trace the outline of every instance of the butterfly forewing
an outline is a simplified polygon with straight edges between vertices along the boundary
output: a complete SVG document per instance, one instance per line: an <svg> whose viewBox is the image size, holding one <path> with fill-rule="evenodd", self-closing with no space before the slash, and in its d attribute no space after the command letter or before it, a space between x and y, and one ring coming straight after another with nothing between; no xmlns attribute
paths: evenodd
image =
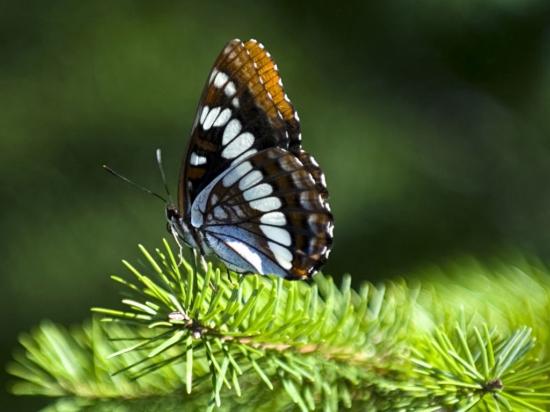
<svg viewBox="0 0 550 412"><path fill-rule="evenodd" d="M312 275L326 259L332 242L332 217L324 196L318 189L317 184L306 164L289 151L279 148L271 148L260 151L229 169L202 193L193 205L192 216L193 224L199 226L216 254L224 257L226 263L236 262L232 266L243 268L242 263L235 260L242 259L247 263L248 272L274 273L287 278L306 278Z"/></svg>
<svg viewBox="0 0 550 412"><path fill-rule="evenodd" d="M229 42L219 55L209 76L200 101L191 134L191 138L180 176L179 195L179 211L188 216L192 202L207 185L229 167L243 158L264 149L272 147L280 147L297 153L300 149L300 127L296 112L284 91L277 67L269 54L260 43L254 40L244 42L236 39Z"/></svg>

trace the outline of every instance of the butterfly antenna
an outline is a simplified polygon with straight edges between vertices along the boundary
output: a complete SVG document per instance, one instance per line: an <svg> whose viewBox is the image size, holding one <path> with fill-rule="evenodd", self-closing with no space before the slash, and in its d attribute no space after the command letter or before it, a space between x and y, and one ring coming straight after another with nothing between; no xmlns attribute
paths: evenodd
<svg viewBox="0 0 550 412"><path fill-rule="evenodd" d="M165 191L170 202L170 204L173 204L173 202L167 182L167 181L162 161L161 150L159 147L156 151L156 158L159 169L164 187Z"/></svg>
<svg viewBox="0 0 550 412"><path fill-rule="evenodd" d="M103 169L105 170L116 177L119 178L125 182L136 188L149 194L156 197L161 200L165 203L167 203L167 200L162 196L157 193L154 192L149 189L134 182L128 178L115 171L108 166L106 165L102 165Z"/></svg>

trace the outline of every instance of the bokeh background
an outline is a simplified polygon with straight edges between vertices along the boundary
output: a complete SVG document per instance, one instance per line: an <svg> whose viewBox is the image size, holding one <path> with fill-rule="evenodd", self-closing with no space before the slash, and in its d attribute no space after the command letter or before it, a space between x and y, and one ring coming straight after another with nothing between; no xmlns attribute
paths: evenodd
<svg viewBox="0 0 550 412"><path fill-rule="evenodd" d="M123 272L120 258L136 259L138 242L154 248L166 234L162 203L108 176L99 167L105 162L147 186L162 191L153 149L162 147L170 184L175 192L177 173L203 83L218 52L230 38L257 38L267 46L278 63L289 95L301 114L305 148L314 154L326 172L336 224L334 249L325 271L336 276L349 271L356 281L407 275L426 265L441 263L465 254L489 259L516 250L550 259L550 3L545 0L425 0L413 2L406 0L335 2L327 5L287 0L273 2L99 1L0 1L0 319L1 325L0 364L6 365L19 334L46 318L69 325L88 317L91 305L116 305L117 291L107 275ZM7 375L1 372L0 410L36 410L47 401L40 399L16 399L6 394Z"/></svg>

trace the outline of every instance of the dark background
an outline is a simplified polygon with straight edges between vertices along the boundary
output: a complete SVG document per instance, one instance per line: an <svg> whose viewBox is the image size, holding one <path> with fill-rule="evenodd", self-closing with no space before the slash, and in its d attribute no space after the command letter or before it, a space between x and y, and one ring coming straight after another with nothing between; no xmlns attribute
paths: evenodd
<svg viewBox="0 0 550 412"><path fill-rule="evenodd" d="M203 83L218 52L230 38L258 38L276 58L289 95L301 114L305 148L316 156L325 171L336 221L334 249L325 271L338 276L349 271L356 280L404 276L425 265L442 263L465 253L485 258L503 255L511 249L550 258L550 2L543 0L426 0L413 2L404 0L333 2L329 7L287 0L274 2L62 1L0 1L0 277L1 365L8 361L18 335L45 318L69 325L88 317L91 305L116 305L117 292L107 275L123 272L120 258L136 259L136 243L155 248L166 235L162 203L109 177L99 167L105 162L151 188L162 190L153 150L162 147L171 188L175 191L177 173ZM45 400L8 397L2 388L1 410L36 410ZM7 376L2 372L0 385L7 387Z"/></svg>

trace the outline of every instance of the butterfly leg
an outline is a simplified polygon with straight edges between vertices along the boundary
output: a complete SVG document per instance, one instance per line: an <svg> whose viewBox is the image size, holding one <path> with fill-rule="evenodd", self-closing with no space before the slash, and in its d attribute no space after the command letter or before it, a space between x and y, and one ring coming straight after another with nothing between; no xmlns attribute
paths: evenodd
<svg viewBox="0 0 550 412"><path fill-rule="evenodd" d="M228 283L233 287L237 287L238 285L238 283L235 283L232 278L231 273L228 267L226 265L226 272Z"/></svg>
<svg viewBox="0 0 550 412"><path fill-rule="evenodd" d="M238 285L241 286L246 277L254 275L254 273L250 272L245 272L241 273L238 273Z"/></svg>
<svg viewBox="0 0 550 412"><path fill-rule="evenodd" d="M179 259L178 266L182 266L184 264L183 251L183 246L178 240L177 242L179 249Z"/></svg>
<svg viewBox="0 0 550 412"><path fill-rule="evenodd" d="M193 248L193 252L195 267L195 272L198 272L199 268L205 274L207 273L208 267L205 259L203 255L198 250Z"/></svg>
<svg viewBox="0 0 550 412"><path fill-rule="evenodd" d="M176 231L172 225L169 225L170 231L174 239L178 246L179 250L179 257L178 266L182 266L184 264L183 251L183 243L181 242L179 237Z"/></svg>
<svg viewBox="0 0 550 412"><path fill-rule="evenodd" d="M193 248L193 251L195 267L194 269L196 274L200 266L200 268L204 274L206 274L208 270L208 265L204 256L199 250ZM211 280L209 285L210 287L213 291L217 291L217 288Z"/></svg>
<svg viewBox="0 0 550 412"><path fill-rule="evenodd" d="M208 266L205 258L204 255L199 253L199 261L201 268L204 271L205 275L208 270Z"/></svg>

